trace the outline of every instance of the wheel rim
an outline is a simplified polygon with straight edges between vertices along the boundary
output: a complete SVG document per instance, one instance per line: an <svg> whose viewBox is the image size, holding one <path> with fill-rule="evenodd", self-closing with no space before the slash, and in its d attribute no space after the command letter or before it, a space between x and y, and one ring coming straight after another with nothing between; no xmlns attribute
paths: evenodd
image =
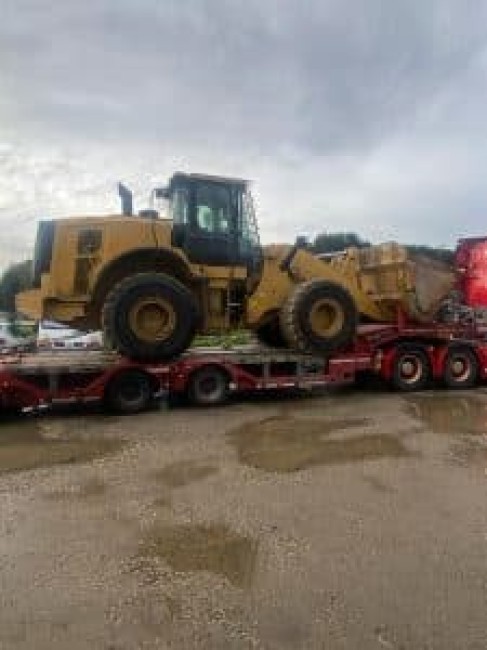
<svg viewBox="0 0 487 650"><path fill-rule="evenodd" d="M220 385L219 378L213 375L209 375L201 378L199 384L199 391L202 396L209 398L214 397L219 394L220 390Z"/></svg>
<svg viewBox="0 0 487 650"><path fill-rule="evenodd" d="M450 371L452 378L456 381L464 381L470 377L471 371L471 363L467 356L459 355L452 358L450 362Z"/></svg>
<svg viewBox="0 0 487 650"><path fill-rule="evenodd" d="M405 355L400 359L399 370L400 377L403 382L409 384L414 384L421 378L423 369L423 364L421 359L415 355L411 354L412 355Z"/></svg>
<svg viewBox="0 0 487 650"><path fill-rule="evenodd" d="M318 336L325 338L333 337L343 328L344 320L344 315L342 307L338 301L328 298L322 298L314 303L310 311L309 320L312 331Z"/></svg>
<svg viewBox="0 0 487 650"><path fill-rule="evenodd" d="M139 339L149 342L166 340L174 331L176 326L176 314L174 308L167 300L158 297L139 299L131 308L129 312L129 320L130 328Z"/></svg>

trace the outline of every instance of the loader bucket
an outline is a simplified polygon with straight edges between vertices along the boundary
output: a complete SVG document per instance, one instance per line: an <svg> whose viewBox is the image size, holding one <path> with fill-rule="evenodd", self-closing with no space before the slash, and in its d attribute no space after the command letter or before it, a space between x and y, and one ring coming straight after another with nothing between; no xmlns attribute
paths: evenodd
<svg viewBox="0 0 487 650"><path fill-rule="evenodd" d="M433 321L443 301L454 287L456 278L452 269L445 264L422 256L410 256L409 262L414 280L414 287L405 296L404 304L406 312L413 319L423 323Z"/></svg>
<svg viewBox="0 0 487 650"><path fill-rule="evenodd" d="M453 288L455 284L455 275L451 267L444 263L421 255L413 255L404 247L395 243L387 243L348 252L356 259L358 280L362 290L383 310L384 320L390 318L390 311L392 306L401 306L411 320L423 323L433 320L442 302Z"/></svg>

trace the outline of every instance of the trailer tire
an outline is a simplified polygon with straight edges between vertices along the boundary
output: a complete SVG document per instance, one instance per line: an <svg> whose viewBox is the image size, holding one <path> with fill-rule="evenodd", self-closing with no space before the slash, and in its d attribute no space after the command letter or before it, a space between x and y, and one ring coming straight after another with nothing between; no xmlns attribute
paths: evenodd
<svg viewBox="0 0 487 650"><path fill-rule="evenodd" d="M445 385L450 389L458 390L461 389L469 389L475 386L477 382L479 373L479 364L476 356L472 350L468 348L453 348L448 353L446 357L443 375Z"/></svg>
<svg viewBox="0 0 487 650"><path fill-rule="evenodd" d="M196 302L190 290L180 282L169 276L159 273L141 273L126 278L117 284L108 295L103 308L102 323L105 338L122 354L136 360L145 361L171 360L188 348L195 334L198 318L198 310Z"/></svg>
<svg viewBox="0 0 487 650"><path fill-rule="evenodd" d="M150 378L143 372L136 370L127 370L116 375L110 382L106 391L105 401L109 409L114 412L125 415L134 414L147 410L152 400L153 393Z"/></svg>
<svg viewBox="0 0 487 650"><path fill-rule="evenodd" d="M332 282L320 280L311 280L297 286L283 307L280 314L281 328L286 339L291 348L306 352L323 353L330 352L346 346L351 343L356 333L358 322L358 313L353 297L345 288L338 284Z"/></svg>
<svg viewBox="0 0 487 650"><path fill-rule="evenodd" d="M193 405L204 406L213 406L223 404L228 400L230 389L230 379L228 373L221 368L215 365L209 365L196 370L189 378L188 394L190 401Z"/></svg>
<svg viewBox="0 0 487 650"><path fill-rule="evenodd" d="M403 347L398 349L394 359L392 382L394 387L398 390L404 392L408 392L419 391L425 389L429 382L431 377L431 369L429 360L426 351L418 347Z"/></svg>

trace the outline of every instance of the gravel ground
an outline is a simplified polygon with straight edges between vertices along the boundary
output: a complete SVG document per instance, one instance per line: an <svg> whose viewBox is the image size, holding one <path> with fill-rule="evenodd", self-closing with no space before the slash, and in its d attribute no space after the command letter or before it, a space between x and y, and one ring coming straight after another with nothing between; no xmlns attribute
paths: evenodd
<svg viewBox="0 0 487 650"><path fill-rule="evenodd" d="M86 414L17 419L0 424L0 648L47 650L170 648L361 649L462 650L487 649L487 393L483 389L467 394L428 393L404 397L388 393L345 393L307 398L234 404L210 410L166 409L126 418Z"/></svg>

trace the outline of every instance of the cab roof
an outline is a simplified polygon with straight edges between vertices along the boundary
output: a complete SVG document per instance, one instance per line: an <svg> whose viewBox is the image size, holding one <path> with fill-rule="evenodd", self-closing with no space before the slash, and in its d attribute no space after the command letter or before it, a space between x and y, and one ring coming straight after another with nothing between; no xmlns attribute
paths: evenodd
<svg viewBox="0 0 487 650"><path fill-rule="evenodd" d="M246 179L205 174L177 172L172 175L170 182L170 186L181 181L204 181L224 184L239 185L245 187L247 187L250 181Z"/></svg>

